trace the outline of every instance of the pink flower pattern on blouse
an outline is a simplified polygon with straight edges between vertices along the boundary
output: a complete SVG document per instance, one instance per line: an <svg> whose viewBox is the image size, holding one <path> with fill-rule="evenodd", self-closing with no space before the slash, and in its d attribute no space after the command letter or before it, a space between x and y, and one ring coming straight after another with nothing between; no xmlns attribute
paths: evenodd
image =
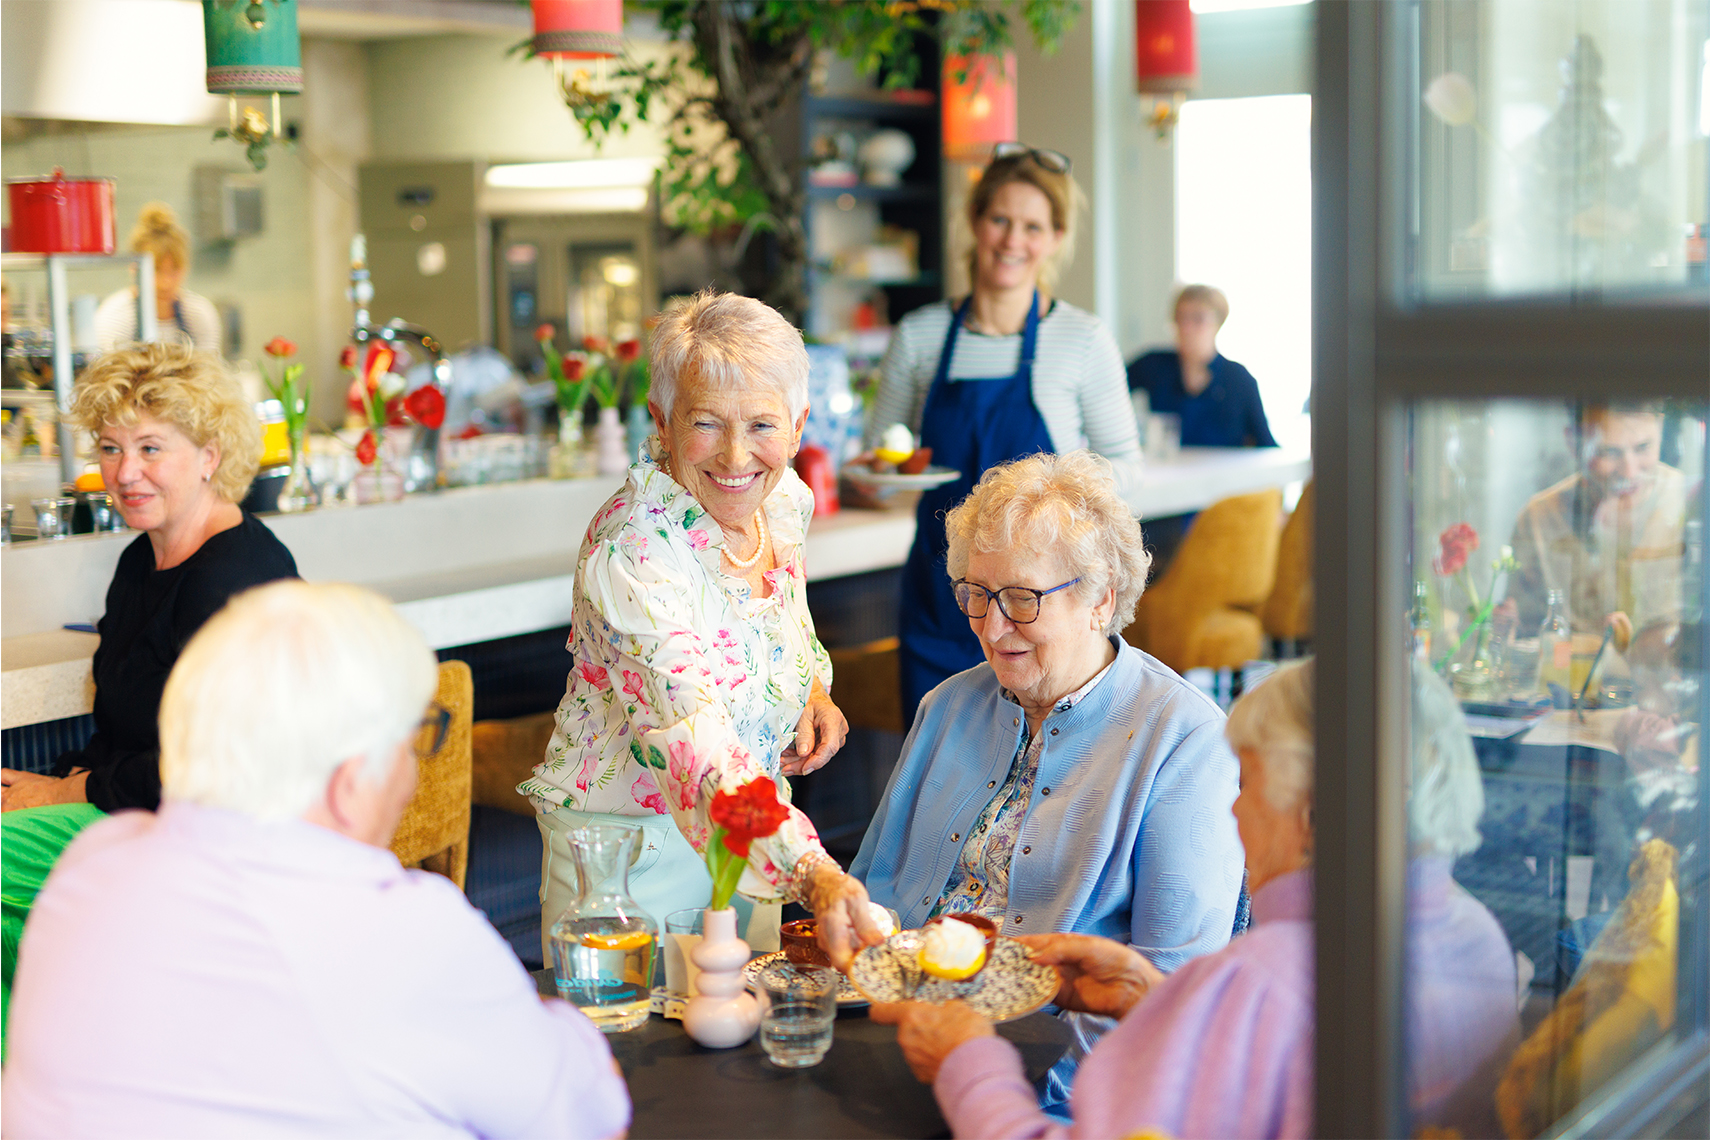
<svg viewBox="0 0 1710 1140"><path fill-rule="evenodd" d="M779 773L780 753L791 744L815 678L830 691L831 662L817 639L807 605L801 548L812 494L793 472L786 472L763 506L781 565L767 576L772 595L755 598L747 583L720 570L724 533L690 494L652 462L656 438L621 489L601 508L584 538L577 566L569 648L573 661L546 756L518 789L542 812L564 805L581 811L625 815L671 814L690 845L703 851L711 828L706 812L714 791L734 789L761 774L774 778L787 801L790 789ZM776 897L781 878L819 841L807 818L794 808L775 836L754 842L741 890L756 897Z"/></svg>

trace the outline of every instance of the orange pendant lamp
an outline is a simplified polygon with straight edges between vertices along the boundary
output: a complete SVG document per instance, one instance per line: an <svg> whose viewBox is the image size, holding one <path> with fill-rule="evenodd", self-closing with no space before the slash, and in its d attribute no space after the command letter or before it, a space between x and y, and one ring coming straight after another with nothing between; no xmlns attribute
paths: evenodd
<svg viewBox="0 0 1710 1140"><path fill-rule="evenodd" d="M621 53L623 19L622 0L531 0L534 30L533 48L536 55L556 59L600 59L614 57Z"/></svg>
<svg viewBox="0 0 1710 1140"><path fill-rule="evenodd" d="M1017 136L1016 60L1013 53L1005 53L1001 58L985 55L945 57L942 71L942 131L944 152L947 157L963 161L982 161L995 143L1014 140Z"/></svg>
<svg viewBox="0 0 1710 1140"><path fill-rule="evenodd" d="M1197 48L1191 0L1135 0L1136 90L1143 96L1152 96L1152 105L1146 121L1155 129L1160 140L1165 139L1177 120L1180 106L1186 94L1198 86Z"/></svg>

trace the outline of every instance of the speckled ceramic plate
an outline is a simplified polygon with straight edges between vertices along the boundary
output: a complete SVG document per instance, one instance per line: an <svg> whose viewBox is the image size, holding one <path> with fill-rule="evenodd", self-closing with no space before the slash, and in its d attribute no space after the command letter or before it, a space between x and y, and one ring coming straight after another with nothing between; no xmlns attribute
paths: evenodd
<svg viewBox="0 0 1710 1140"><path fill-rule="evenodd" d="M959 478L961 471L931 465L922 472L911 474L898 471L878 473L852 465L844 469L851 481L887 491L905 491L930 489Z"/></svg>
<svg viewBox="0 0 1710 1140"><path fill-rule="evenodd" d="M1005 937L998 938L989 961L979 973L964 981L948 981L923 975L917 964L922 932L914 930L893 935L884 945L866 948L857 954L848 976L859 991L874 1001L910 1000L909 986L914 985L912 1000L937 1003L960 999L996 1023L1025 1016L1053 1000L1060 981L1055 969L1032 961L1021 942Z"/></svg>
<svg viewBox="0 0 1710 1140"><path fill-rule="evenodd" d="M780 977L793 968L781 950L753 958L743 969L745 981L758 985L768 976ZM852 983L848 976L840 976L837 1000L840 1007L866 1006L870 1001Z"/></svg>

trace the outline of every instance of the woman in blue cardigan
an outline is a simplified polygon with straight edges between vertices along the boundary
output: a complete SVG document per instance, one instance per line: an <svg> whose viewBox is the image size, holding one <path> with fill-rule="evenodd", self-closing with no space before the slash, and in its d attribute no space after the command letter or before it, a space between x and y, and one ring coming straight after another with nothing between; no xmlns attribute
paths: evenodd
<svg viewBox="0 0 1710 1140"><path fill-rule="evenodd" d="M1069 932L1103 935L1132 945L1165 972L1228 942L1240 892L1243 856L1231 812L1239 767L1223 736L1223 715L1210 700L1161 663L1120 639L1143 589L1148 563L1139 526L1117 492L1105 461L1085 450L1056 455L1038 454L992 468L947 518L948 565L957 601L981 644L987 662L950 678L926 696L850 874L864 881L873 900L896 908L907 928L946 912L976 912L993 918L1005 935ZM1110 1023L1088 1017L1076 1025L1086 1045ZM1046 1099L1063 1099L1075 1049Z"/></svg>

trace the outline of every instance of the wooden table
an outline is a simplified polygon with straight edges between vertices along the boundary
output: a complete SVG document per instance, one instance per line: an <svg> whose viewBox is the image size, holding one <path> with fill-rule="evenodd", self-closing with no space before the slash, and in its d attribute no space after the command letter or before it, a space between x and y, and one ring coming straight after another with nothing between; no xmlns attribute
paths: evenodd
<svg viewBox="0 0 1710 1140"><path fill-rule="evenodd" d="M755 1039L734 1050L709 1050L692 1042L677 1023L653 1014L640 1029L607 1036L628 1083L634 1114L629 1136L634 1140L671 1137L752 1138L938 1137L950 1134L929 1086L917 1082L897 1045L895 1027L873 1023L862 1008L843 1011L837 1019L833 1047L821 1065L792 1071L772 1065ZM1058 1018L1041 1012L998 1026L998 1032L1019 1047L1028 1077L1038 1083L1069 1046L1071 1030ZM554 993L551 970L534 974L543 995Z"/></svg>

